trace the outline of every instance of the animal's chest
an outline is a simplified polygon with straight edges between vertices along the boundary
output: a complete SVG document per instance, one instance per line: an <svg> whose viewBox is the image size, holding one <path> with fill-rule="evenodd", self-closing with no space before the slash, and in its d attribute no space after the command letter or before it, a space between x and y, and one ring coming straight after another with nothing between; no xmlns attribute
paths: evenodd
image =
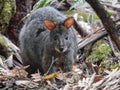
<svg viewBox="0 0 120 90"><path fill-rule="evenodd" d="M64 53L56 53L55 51L54 56L54 66L58 69L60 69L62 67L66 60L66 54Z"/></svg>

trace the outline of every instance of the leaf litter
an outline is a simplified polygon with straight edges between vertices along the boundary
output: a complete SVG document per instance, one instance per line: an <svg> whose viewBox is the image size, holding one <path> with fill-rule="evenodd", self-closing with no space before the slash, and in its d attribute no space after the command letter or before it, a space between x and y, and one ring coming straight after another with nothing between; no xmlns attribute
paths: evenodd
<svg viewBox="0 0 120 90"><path fill-rule="evenodd" d="M27 77L28 75L28 73L24 70L30 66L23 66L21 60L20 54L19 53L19 49L15 46L17 49L17 51L14 47L14 45L12 45L13 51L16 52L12 55L7 58L9 59L3 60L0 57L0 90L5 90L9 89L16 90L119 90L120 88L120 67L118 67L115 69L108 69L95 65L88 61L84 63L77 63L72 65L71 70L70 72L64 72L60 71L45 75L42 76L39 71L37 73L33 74L31 74L31 77Z"/></svg>

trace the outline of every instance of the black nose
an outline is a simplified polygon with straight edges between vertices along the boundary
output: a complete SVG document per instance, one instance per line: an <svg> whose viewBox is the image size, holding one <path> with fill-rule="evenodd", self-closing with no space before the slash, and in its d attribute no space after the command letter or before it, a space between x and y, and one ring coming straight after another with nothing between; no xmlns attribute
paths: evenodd
<svg viewBox="0 0 120 90"><path fill-rule="evenodd" d="M58 49L62 52L64 49L65 48L61 47Z"/></svg>

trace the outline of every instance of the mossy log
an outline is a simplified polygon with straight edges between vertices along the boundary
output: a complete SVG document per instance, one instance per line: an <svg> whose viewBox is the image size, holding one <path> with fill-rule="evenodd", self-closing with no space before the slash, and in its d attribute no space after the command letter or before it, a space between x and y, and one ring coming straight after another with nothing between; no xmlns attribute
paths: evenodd
<svg viewBox="0 0 120 90"><path fill-rule="evenodd" d="M2 60L7 59L9 56L14 55L15 55L15 56L17 59L17 61L18 59L21 64L22 62L19 52L20 52L20 51L18 47L12 43L9 39L4 36L5 35L0 34L0 57L2 57Z"/></svg>
<svg viewBox="0 0 120 90"><path fill-rule="evenodd" d="M5 41L3 37L4 36L0 34L0 55L5 58L6 58L12 54L12 52L10 48Z"/></svg>
<svg viewBox="0 0 120 90"><path fill-rule="evenodd" d="M9 24L9 22L12 16L15 12L16 8L16 5L15 0L0 0L0 33L5 33L6 29Z"/></svg>

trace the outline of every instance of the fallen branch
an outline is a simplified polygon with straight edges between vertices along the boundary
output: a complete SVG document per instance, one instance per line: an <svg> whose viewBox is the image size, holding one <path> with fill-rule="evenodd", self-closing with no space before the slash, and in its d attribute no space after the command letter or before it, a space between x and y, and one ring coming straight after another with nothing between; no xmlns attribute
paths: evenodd
<svg viewBox="0 0 120 90"><path fill-rule="evenodd" d="M99 39L100 39L107 35L107 31L105 30L99 30L89 35L80 42L79 41L78 45L79 48L77 49L81 49L87 45L98 40ZM102 27L102 29L103 29L103 28Z"/></svg>

